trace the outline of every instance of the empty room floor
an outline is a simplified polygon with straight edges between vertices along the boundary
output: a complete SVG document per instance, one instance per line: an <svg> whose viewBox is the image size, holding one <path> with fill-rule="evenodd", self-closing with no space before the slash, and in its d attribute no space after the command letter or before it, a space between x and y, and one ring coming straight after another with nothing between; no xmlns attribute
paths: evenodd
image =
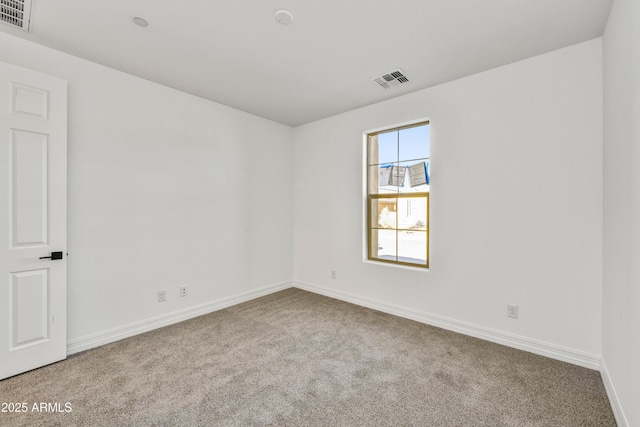
<svg viewBox="0 0 640 427"><path fill-rule="evenodd" d="M0 381L0 401L26 403L27 412L0 412L0 425L21 426L48 425L109 426L113 425L306 426L616 426L599 372L404 319L298 289L292 288L174 325L70 356L67 360Z"/></svg>

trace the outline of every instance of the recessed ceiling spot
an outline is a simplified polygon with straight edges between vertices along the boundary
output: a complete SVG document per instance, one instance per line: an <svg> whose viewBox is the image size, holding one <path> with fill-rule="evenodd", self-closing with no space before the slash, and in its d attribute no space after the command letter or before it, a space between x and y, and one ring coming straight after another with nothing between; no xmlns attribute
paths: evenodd
<svg viewBox="0 0 640 427"><path fill-rule="evenodd" d="M275 12L274 16L277 22L278 22L283 25L287 25L291 23L293 20L293 16L289 11L285 10L279 10Z"/></svg>
<svg viewBox="0 0 640 427"><path fill-rule="evenodd" d="M384 89L388 89L409 82L409 80L403 70L397 69L371 79L371 81L377 84Z"/></svg>
<svg viewBox="0 0 640 427"><path fill-rule="evenodd" d="M138 17L134 17L133 20L134 23L139 26L145 28L143 27L147 27L149 25L147 21L145 19Z"/></svg>

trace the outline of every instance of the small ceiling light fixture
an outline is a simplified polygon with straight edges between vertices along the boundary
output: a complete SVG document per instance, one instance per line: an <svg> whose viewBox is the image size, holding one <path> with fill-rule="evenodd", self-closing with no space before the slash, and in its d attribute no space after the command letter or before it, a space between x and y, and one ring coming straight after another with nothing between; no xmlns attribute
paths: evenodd
<svg viewBox="0 0 640 427"><path fill-rule="evenodd" d="M275 12L274 16L277 22L278 22L283 25L289 25L293 20L293 16L289 11L285 10L279 10Z"/></svg>
<svg viewBox="0 0 640 427"><path fill-rule="evenodd" d="M149 25L147 21L145 19L138 17L134 17L133 20L134 23L139 26L145 28L143 27L147 27Z"/></svg>

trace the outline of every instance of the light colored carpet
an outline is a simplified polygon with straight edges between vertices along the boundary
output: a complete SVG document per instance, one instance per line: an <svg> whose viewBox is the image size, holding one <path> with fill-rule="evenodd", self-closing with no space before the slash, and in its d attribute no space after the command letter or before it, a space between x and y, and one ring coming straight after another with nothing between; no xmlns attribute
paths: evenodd
<svg viewBox="0 0 640 427"><path fill-rule="evenodd" d="M598 372L407 320L296 289L289 289L259 299L75 355L62 362L0 381L0 402L26 402L30 406L35 402L71 404L72 413L0 413L0 426L60 425L65 426L412 426L615 426L615 421Z"/></svg>

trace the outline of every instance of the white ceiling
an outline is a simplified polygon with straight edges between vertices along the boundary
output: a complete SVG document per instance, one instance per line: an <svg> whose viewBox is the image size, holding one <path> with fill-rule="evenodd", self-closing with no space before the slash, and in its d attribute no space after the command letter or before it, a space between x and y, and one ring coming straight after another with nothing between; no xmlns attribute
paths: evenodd
<svg viewBox="0 0 640 427"><path fill-rule="evenodd" d="M0 30L168 86L291 126L296 126L370 104L601 36L613 0L398 0L394 2L377 0L215 0L33 0L32 32L27 33L0 22ZM411 81L406 84L385 91L369 79L401 67ZM274 20L274 11L287 8L294 16L293 23L285 27ZM136 15L150 22L147 28L138 27L131 21Z"/></svg>

